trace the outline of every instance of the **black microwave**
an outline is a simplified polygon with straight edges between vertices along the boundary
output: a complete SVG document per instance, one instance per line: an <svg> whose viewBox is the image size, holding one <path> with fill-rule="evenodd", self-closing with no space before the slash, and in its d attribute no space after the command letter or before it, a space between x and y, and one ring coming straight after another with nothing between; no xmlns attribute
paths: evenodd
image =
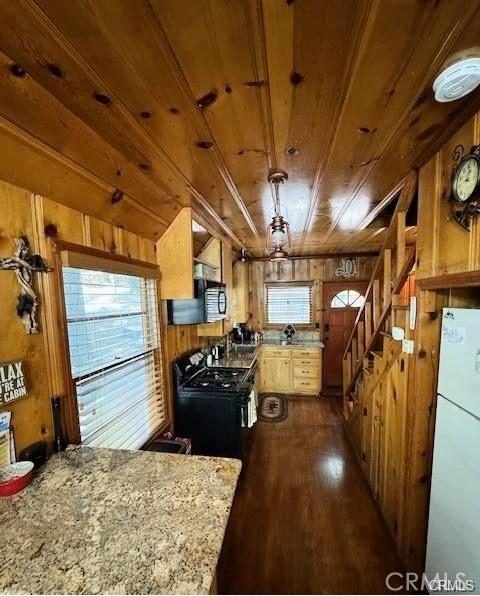
<svg viewBox="0 0 480 596"><path fill-rule="evenodd" d="M222 283L205 280L194 280L194 299L176 299L167 301L168 323L173 325L188 324L198 324L218 321L226 318L227 306L227 301L226 286Z"/></svg>

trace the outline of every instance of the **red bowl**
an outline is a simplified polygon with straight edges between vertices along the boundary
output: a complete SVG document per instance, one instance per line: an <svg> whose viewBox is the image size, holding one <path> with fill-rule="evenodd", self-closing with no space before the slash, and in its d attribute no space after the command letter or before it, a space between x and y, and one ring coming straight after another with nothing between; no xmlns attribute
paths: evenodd
<svg viewBox="0 0 480 596"><path fill-rule="evenodd" d="M32 461L23 461L0 468L0 496L10 496L19 492L29 484L32 478L34 465Z"/></svg>

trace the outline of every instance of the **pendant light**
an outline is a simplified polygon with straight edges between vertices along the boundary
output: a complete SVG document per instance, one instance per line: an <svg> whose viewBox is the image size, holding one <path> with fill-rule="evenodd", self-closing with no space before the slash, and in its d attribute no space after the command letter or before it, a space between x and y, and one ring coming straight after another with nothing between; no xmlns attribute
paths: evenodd
<svg viewBox="0 0 480 596"><path fill-rule="evenodd" d="M266 253L270 260L274 262L287 260L291 249L291 241L289 224L281 214L279 188L288 178L287 173L281 170L273 170L268 177L268 181L274 186L274 215L271 223L267 226L266 235L267 239L266 244Z"/></svg>

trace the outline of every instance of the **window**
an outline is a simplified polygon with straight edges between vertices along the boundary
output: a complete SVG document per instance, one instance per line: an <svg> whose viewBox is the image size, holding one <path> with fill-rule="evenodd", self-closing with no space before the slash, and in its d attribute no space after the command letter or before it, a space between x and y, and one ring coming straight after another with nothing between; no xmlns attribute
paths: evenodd
<svg viewBox="0 0 480 596"><path fill-rule="evenodd" d="M310 325L312 322L312 284L288 284L276 283L276 284L266 284L266 320L268 325L280 325L287 324Z"/></svg>
<svg viewBox="0 0 480 596"><path fill-rule="evenodd" d="M162 394L155 280L136 276L70 267L63 267L63 275L71 370L76 394L81 443L89 446L128 449L137 449L145 443L165 420L166 415Z"/></svg>
<svg viewBox="0 0 480 596"><path fill-rule="evenodd" d="M334 308L346 308L344 307L361 308L364 301L364 297L358 292L354 290L342 290L336 294L333 298L331 302L331 307Z"/></svg>

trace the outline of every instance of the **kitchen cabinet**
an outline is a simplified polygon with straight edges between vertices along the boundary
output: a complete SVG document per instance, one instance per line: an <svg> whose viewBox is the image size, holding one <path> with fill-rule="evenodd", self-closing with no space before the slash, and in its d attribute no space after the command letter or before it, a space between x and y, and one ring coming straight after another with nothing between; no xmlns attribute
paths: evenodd
<svg viewBox="0 0 480 596"><path fill-rule="evenodd" d="M267 392L288 393L290 389L290 359L288 356L284 357L275 357L263 356L260 367L261 389L262 392Z"/></svg>
<svg viewBox="0 0 480 596"><path fill-rule="evenodd" d="M248 265L249 264L238 261L233 265L233 278L232 301L232 319L233 323L246 323L249 318L249 288Z"/></svg>
<svg viewBox="0 0 480 596"><path fill-rule="evenodd" d="M317 395L321 390L321 349L317 347L313 348L278 346L280 347L263 346L260 361L259 371L261 392L283 393Z"/></svg>
<svg viewBox="0 0 480 596"><path fill-rule="evenodd" d="M192 210L188 207L184 207L157 243L157 257L161 274L160 291L162 299L192 299L194 295L193 272L193 249L192 226Z"/></svg>
<svg viewBox="0 0 480 596"><path fill-rule="evenodd" d="M202 260L217 266L220 273L218 280L223 282L226 286L227 302L227 310L225 319L211 323L202 324L197 326L198 337L221 337L229 333L233 328L232 315L232 252L231 247L226 243L214 238L215 242L210 242L204 251L200 254Z"/></svg>

